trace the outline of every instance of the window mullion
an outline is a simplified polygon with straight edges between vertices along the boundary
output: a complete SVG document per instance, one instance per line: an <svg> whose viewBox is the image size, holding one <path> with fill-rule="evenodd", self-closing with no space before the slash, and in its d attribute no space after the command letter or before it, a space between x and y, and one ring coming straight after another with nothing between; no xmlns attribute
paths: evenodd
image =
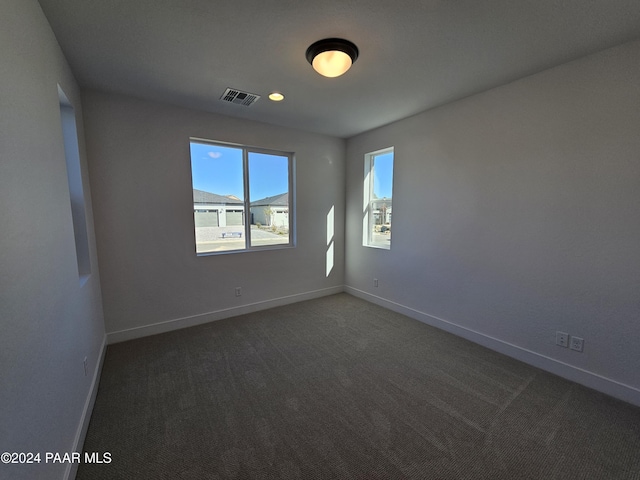
<svg viewBox="0 0 640 480"><path fill-rule="evenodd" d="M249 153L247 148L242 148L243 156L243 170L244 192L244 220L246 248L247 249L251 248L251 220L250 216L251 214L249 190L249 163L248 159Z"/></svg>

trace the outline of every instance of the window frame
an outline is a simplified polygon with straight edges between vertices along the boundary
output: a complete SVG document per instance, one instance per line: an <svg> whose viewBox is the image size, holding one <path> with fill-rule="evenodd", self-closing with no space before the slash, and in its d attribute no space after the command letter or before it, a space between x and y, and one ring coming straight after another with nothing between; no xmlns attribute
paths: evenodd
<svg viewBox="0 0 640 480"><path fill-rule="evenodd" d="M244 248L238 248L220 251L198 252L195 234L195 216L192 208L192 218L194 229L194 244L196 255L201 256L221 255L270 250L290 249L296 247L295 194L295 153L247 145L195 137L189 137L189 146L194 143L230 148L235 148L242 151L243 199L243 209L244 225L242 225L244 237ZM251 208L249 158L251 153L287 157L288 171L288 213L287 217L288 223L288 243L278 243L263 245L251 245L251 229L252 225L251 218ZM190 160L191 170L191 192L194 188L192 164Z"/></svg>
<svg viewBox="0 0 640 480"><path fill-rule="evenodd" d="M74 234L74 242L76 254L77 268L80 284L84 285L91 276L92 270L86 207L86 203L82 173L75 109L60 85L57 85L59 105L61 132L61 137L63 145L70 201L70 209Z"/></svg>
<svg viewBox="0 0 640 480"><path fill-rule="evenodd" d="M391 146L371 152L365 154L364 159L363 203L363 228L362 245L366 247L385 250L391 250L391 237L388 244L374 243L372 239L374 216L374 209L373 204L380 199L374 198L374 180L375 158L390 153L393 155L392 159L393 163L391 175L392 175L391 184L391 197L389 197L392 203L393 193L393 171L395 168L395 151L394 146Z"/></svg>

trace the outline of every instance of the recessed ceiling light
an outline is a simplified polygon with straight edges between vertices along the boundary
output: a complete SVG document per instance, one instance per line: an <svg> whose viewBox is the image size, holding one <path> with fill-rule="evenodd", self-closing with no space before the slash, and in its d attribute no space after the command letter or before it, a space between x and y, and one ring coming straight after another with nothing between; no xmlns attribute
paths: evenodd
<svg viewBox="0 0 640 480"><path fill-rule="evenodd" d="M347 40L336 38L327 38L314 43L306 50L306 57L308 61L319 74L328 77L337 77L345 73L358 58L359 51L356 45Z"/></svg>
<svg viewBox="0 0 640 480"><path fill-rule="evenodd" d="M268 96L270 100L277 102L281 101L285 98L284 95L278 92L272 92Z"/></svg>

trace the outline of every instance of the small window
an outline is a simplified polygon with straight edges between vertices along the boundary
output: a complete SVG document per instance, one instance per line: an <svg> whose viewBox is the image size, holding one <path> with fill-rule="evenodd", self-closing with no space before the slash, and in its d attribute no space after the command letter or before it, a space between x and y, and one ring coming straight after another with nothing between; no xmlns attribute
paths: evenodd
<svg viewBox="0 0 640 480"><path fill-rule="evenodd" d="M74 109L62 89L58 86L59 105L67 173L72 221L73 225L77 264L80 283L84 284L91 274L90 256L84 195L79 151L77 130Z"/></svg>
<svg viewBox="0 0 640 480"><path fill-rule="evenodd" d="M194 210L195 244L197 254L211 254L293 246L293 154L196 139L190 140Z"/></svg>
<svg viewBox="0 0 640 480"><path fill-rule="evenodd" d="M391 245L392 204L394 149L391 147L365 155L363 218L363 245L378 248L390 249Z"/></svg>

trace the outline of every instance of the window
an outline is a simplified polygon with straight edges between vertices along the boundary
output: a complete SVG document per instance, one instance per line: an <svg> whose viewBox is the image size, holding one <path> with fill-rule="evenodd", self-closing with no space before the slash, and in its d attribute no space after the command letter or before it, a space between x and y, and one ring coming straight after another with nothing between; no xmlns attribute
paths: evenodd
<svg viewBox="0 0 640 480"><path fill-rule="evenodd" d="M393 184L393 173L394 149L392 147L370 153L365 155L363 218L363 245L378 248L390 249L391 245L392 194Z"/></svg>
<svg viewBox="0 0 640 480"><path fill-rule="evenodd" d="M226 144L192 138L190 142L194 212L195 244L197 254L206 254L289 247L293 247L293 155L289 153L270 151L262 149Z"/></svg>
<svg viewBox="0 0 640 480"><path fill-rule="evenodd" d="M58 86L59 105L67 173L72 220L74 232L77 265L80 283L84 284L91 274L89 243L87 228L86 214L79 151L77 130L74 109L62 89Z"/></svg>

